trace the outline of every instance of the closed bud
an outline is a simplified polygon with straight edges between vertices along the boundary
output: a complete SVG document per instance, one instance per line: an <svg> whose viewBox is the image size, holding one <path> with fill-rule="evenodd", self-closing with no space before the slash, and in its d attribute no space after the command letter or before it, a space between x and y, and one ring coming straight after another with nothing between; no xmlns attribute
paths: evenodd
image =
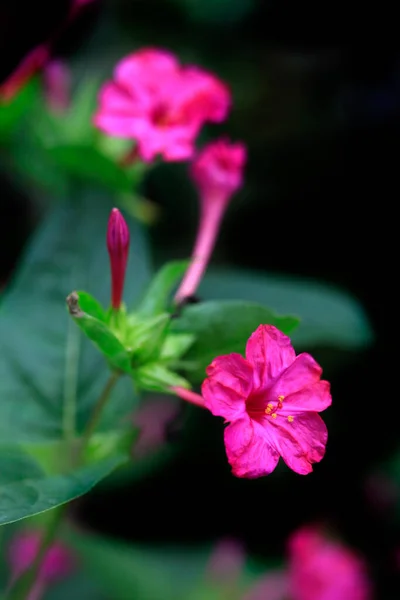
<svg viewBox="0 0 400 600"><path fill-rule="evenodd" d="M108 224L107 237L107 246L110 258L112 288L111 301L112 307L117 310L119 309L121 304L125 278L126 268L128 259L130 235L128 227L122 215L118 209L114 208L111 212Z"/></svg>

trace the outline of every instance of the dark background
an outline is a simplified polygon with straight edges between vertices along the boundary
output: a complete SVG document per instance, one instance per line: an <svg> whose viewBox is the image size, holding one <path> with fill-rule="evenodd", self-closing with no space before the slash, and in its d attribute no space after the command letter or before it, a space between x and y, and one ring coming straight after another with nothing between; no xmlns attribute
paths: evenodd
<svg viewBox="0 0 400 600"><path fill-rule="evenodd" d="M400 543L399 530L388 512L376 509L365 494L366 478L397 447L399 438L396 374L396 335L397 279L396 259L399 140L398 120L400 97L399 49L391 32L391 15L384 4L373 10L338 3L234 2L216 16L195 0L124 1L89 5L75 23L58 36L54 54L79 61L81 50L99 26L112 28L137 45L156 45L191 54L227 81L233 89L234 107L227 125L206 132L205 137L224 133L249 145L246 186L229 210L214 259L217 263L311 277L346 288L364 304L377 338L372 349L353 356L338 369L325 374L332 382L333 406L324 417L331 431L326 458L306 479L281 469L271 477L249 483L231 477L225 460L220 423L208 414L196 415L197 435L186 444L184 433L179 437L185 449L167 468L128 489L96 492L81 502L77 513L84 523L100 531L131 540L192 543L214 540L226 534L244 538L249 550L266 557L281 555L287 534L301 523L320 518L368 557L378 588L377 597L395 598L393 548ZM158 260L188 254L196 225L196 203L186 199L185 165L164 165L151 174L145 194L163 208L162 217L150 233ZM3 81L30 48L55 33L64 22L70 2L0 2L0 71ZM33 223L32 201L13 188L3 172L0 181L0 282L8 279ZM238 15L232 7L246 6Z"/></svg>

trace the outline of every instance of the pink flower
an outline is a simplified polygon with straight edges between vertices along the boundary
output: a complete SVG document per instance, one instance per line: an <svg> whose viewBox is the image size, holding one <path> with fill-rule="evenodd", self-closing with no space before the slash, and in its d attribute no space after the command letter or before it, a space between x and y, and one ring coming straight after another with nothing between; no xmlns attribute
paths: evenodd
<svg viewBox="0 0 400 600"><path fill-rule="evenodd" d="M337 541L328 539L320 530L314 527L303 527L294 533L289 540L289 562L288 573L291 596L294 600L366 600L371 599L371 585L367 575L364 562L357 554Z"/></svg>
<svg viewBox="0 0 400 600"><path fill-rule="evenodd" d="M8 558L12 573L13 579L17 579L33 562L39 549L41 538L41 533L37 531L32 531L28 532L24 531L17 534L13 539L9 547ZM64 545L59 542L55 542L49 549L45 555L39 571L39 579L44 584L51 584L67 577L75 570L75 561L70 551Z"/></svg>
<svg viewBox="0 0 400 600"><path fill-rule="evenodd" d="M57 113L62 113L66 111L70 104L71 74L70 70L66 63L60 60L51 60L46 66L43 71L45 94L47 104L50 109Z"/></svg>
<svg viewBox="0 0 400 600"><path fill-rule="evenodd" d="M226 86L211 74L196 67L182 67L174 55L164 50L148 48L129 55L118 63L114 72L114 81L105 84L100 93L99 108L94 118L95 125L107 134L135 140L138 145L138 151L140 158L147 162L151 161L159 154L167 161L185 160L192 156L194 141L201 127L206 121L220 122L226 117L230 103L230 94Z"/></svg>
<svg viewBox="0 0 400 600"><path fill-rule="evenodd" d="M130 236L128 227L123 217L118 209L114 208L111 212L108 224L107 237L107 246L110 258L112 289L112 296L111 303L113 308L118 310L121 304L125 278L126 268L128 259Z"/></svg>
<svg viewBox="0 0 400 600"><path fill-rule="evenodd" d="M243 185L243 171L247 155L246 146L242 143L238 143L230 144L228 140L220 139L206 146L198 155L192 164L191 171L191 175L199 190L202 202L214 202L229 201L234 193Z"/></svg>
<svg viewBox="0 0 400 600"><path fill-rule="evenodd" d="M331 405L330 384L320 380L322 369L308 353L296 355L289 338L272 325L260 325L250 337L246 346L246 359L235 353L216 358L207 369L208 378L202 384L202 394L207 408L215 415L224 417L229 424L224 433L226 451L233 474L239 477L254 478L269 474L275 469L280 456L291 469L300 474L306 474L312 471L312 463L319 462L324 456L327 439L327 428L318 413Z"/></svg>
<svg viewBox="0 0 400 600"><path fill-rule="evenodd" d="M167 441L167 430L168 426L177 416L179 412L179 407L175 399L159 398L148 399L139 408L133 416L133 424L139 428L140 432L137 440L134 445L133 452L135 458L139 457L143 457L161 448L163 444Z"/></svg>
<svg viewBox="0 0 400 600"><path fill-rule="evenodd" d="M201 280L211 256L227 205L233 194L243 185L243 172L247 154L245 145L241 143L231 144L226 140L221 139L206 146L193 161L191 169L191 175L199 190L201 214L198 231L190 265L175 296L175 301L179 303L194 294Z"/></svg>

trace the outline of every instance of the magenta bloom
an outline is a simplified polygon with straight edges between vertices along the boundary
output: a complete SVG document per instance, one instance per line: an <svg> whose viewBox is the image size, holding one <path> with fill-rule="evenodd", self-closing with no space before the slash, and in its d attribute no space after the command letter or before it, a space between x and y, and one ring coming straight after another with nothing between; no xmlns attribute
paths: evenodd
<svg viewBox="0 0 400 600"><path fill-rule="evenodd" d="M94 118L95 125L107 134L137 141L140 159L150 163L158 154L168 161L186 160L193 155L194 141L202 125L207 121L219 122L225 119L230 105L230 93L226 86L211 74L197 67L182 67L174 55L164 50L148 48L134 53L120 61L114 70L114 81L105 84L100 93L99 108Z"/></svg>
<svg viewBox="0 0 400 600"><path fill-rule="evenodd" d="M113 308L118 310L121 304L127 263L128 259L130 236L128 227L123 217L118 209L114 208L111 212L108 224L107 237L107 246L110 258L112 289L112 294L111 303Z"/></svg>
<svg viewBox="0 0 400 600"><path fill-rule="evenodd" d="M192 163L191 172L192 177L199 190L202 202L215 201L219 202L223 201L228 202L232 196L243 184L243 171L247 156L246 146L242 143L238 143L230 144L228 140L220 139L206 146L198 155Z"/></svg>
<svg viewBox="0 0 400 600"><path fill-rule="evenodd" d="M247 154L245 145L241 143L231 144L226 140L221 139L209 144L203 149L194 160L191 167L191 175L198 189L200 198L200 221L190 265L174 298L178 303L195 293L210 259L227 205L233 194L243 185L243 172Z"/></svg>
<svg viewBox="0 0 400 600"><path fill-rule="evenodd" d="M307 352L296 356L289 338L272 325L260 325L250 337L246 346L246 359L235 353L216 358L207 369L208 378L202 384L202 394L207 408L215 415L224 417L229 424L224 433L226 451L233 474L239 477L254 478L269 474L275 469L280 456L291 469L300 474L306 474L312 471L312 463L319 462L324 456L327 439L327 428L318 413L331 405L330 384L320 379L323 370Z"/></svg>
<svg viewBox="0 0 400 600"><path fill-rule="evenodd" d="M42 584L51 584L67 577L75 570L75 560L68 548L59 542L55 542L49 549L45 555L39 571L39 579ZM12 573L13 580L17 578L33 563L39 548L41 537L41 533L37 531L23 532L19 532L13 539L9 548L8 558Z"/></svg>
<svg viewBox="0 0 400 600"><path fill-rule="evenodd" d="M319 529L312 527L303 527L294 533L289 540L289 559L288 574L290 590L290 597L297 600L369 600L371 596L371 585L367 575L364 562L358 555L338 541L328 539Z"/></svg>

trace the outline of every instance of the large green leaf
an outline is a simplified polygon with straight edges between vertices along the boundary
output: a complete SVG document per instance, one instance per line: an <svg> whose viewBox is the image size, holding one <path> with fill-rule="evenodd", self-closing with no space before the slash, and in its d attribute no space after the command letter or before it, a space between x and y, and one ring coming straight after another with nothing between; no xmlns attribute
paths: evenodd
<svg viewBox="0 0 400 600"><path fill-rule="evenodd" d="M291 337L297 346L330 346L352 350L368 346L374 337L365 311L358 301L348 293L330 285L311 280L272 275L261 272L252 272L229 269L210 270L199 288L199 295L205 299L228 299L232 298L258 302L270 307L281 314L293 314L300 317L301 323Z"/></svg>
<svg viewBox="0 0 400 600"><path fill-rule="evenodd" d="M207 562L208 551L170 548L159 548L133 547L102 538L85 536L76 533L68 535L67 540L76 551L80 561L93 578L108 594L110 598L128 600L186 600L194 587L198 585Z"/></svg>
<svg viewBox="0 0 400 600"><path fill-rule="evenodd" d="M62 145L49 149L49 155L59 167L67 172L72 176L81 178L87 181L93 181L106 187L114 191L126 192L128 193L132 191L133 185L132 179L129 177L128 172L92 146L76 145Z"/></svg>
<svg viewBox="0 0 400 600"><path fill-rule="evenodd" d="M260 324L272 324L288 335L298 324L298 319L290 316L278 316L269 309L253 302L233 301L211 301L185 307L182 315L173 322L173 331L194 333L196 338L184 357L184 365L188 372L188 377L192 383L199 383L204 379L206 368L216 356L237 352L244 355L247 339Z"/></svg>
<svg viewBox="0 0 400 600"><path fill-rule="evenodd" d="M182 277L186 270L189 263L188 261L174 261L166 264L157 272L151 283L144 297L139 306L138 311L141 316L151 316L159 314L167 310L169 297L173 288Z"/></svg>
<svg viewBox="0 0 400 600"><path fill-rule="evenodd" d="M77 469L71 473L49 476L41 468L33 459L19 449L2 447L0 453L0 525L16 521L46 511L76 498L87 492L101 479L105 477L115 468L127 459L123 456L116 455Z"/></svg>
<svg viewBox="0 0 400 600"><path fill-rule="evenodd" d="M1 441L30 442L69 436L82 429L87 420L89 412L104 386L108 376L108 368L102 356L83 335L69 316L65 306L66 296L74 289L85 289L96 297L105 307L109 303L110 283L105 237L108 217L111 206L106 198L100 193L77 191L73 202L56 206L40 227L26 252L15 281L9 285L3 299L0 315L0 437ZM144 286L149 281L149 268L146 242L138 224L127 218L131 233L131 244L125 295L126 303L132 303L142 295ZM104 421L110 429L134 404L131 382L127 376L117 382L105 412Z"/></svg>

